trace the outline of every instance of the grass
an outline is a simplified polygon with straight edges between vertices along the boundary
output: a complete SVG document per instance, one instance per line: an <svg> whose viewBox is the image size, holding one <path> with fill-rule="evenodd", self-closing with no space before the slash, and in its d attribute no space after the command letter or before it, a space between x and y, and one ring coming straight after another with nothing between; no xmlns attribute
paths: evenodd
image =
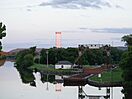
<svg viewBox="0 0 132 99"><path fill-rule="evenodd" d="M37 71L46 72L52 73L63 74L70 74L78 70L74 69L55 69L53 65L49 65L47 68L47 65L39 64L35 64L30 67L28 68L34 70L35 69L39 70Z"/></svg>
<svg viewBox="0 0 132 99"><path fill-rule="evenodd" d="M118 82L123 81L122 76L121 78L122 72L121 68L117 67L117 68L111 71L108 71L101 74L101 77L98 77L98 75L96 75L90 78L90 80L92 80L98 82L104 83L111 82Z"/></svg>
<svg viewBox="0 0 132 99"><path fill-rule="evenodd" d="M35 69L35 68L39 70L47 69L47 65L39 64L35 64L31 66L30 65L30 69ZM50 64L49 67L51 66Z"/></svg>

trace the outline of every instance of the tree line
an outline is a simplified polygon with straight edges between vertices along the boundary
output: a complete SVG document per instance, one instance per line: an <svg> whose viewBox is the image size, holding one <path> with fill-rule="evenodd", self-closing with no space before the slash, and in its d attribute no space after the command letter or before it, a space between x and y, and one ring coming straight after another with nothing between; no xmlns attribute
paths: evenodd
<svg viewBox="0 0 132 99"><path fill-rule="evenodd" d="M43 64L47 64L47 54L48 56L48 63L53 65L57 63L58 61L62 61L64 60L69 61L74 64L78 64L80 63L77 63L81 61L81 65L100 65L106 63L107 57L106 52L105 50L101 48L102 49L90 49L86 50L84 54L83 54L78 62L75 63L75 60L77 59L79 55L78 52L78 48L55 48L55 47L47 49L42 49L39 55L41 56L37 57L35 50L36 50L36 47L32 47L28 49L26 49L24 50L19 52L16 56L16 64L19 66L27 67L33 65L35 63ZM115 47L111 47L110 52L111 53L109 57L109 62L113 64L118 64L121 59L121 55L125 52L121 50L120 50ZM48 54L47 52L48 50Z"/></svg>
<svg viewBox="0 0 132 99"><path fill-rule="evenodd" d="M59 61L65 60L69 61L74 64L76 59L77 59L79 55L78 54L78 48L58 48L60 49L53 47L55 48L46 49L42 49L40 54L40 58L37 58L35 61L36 63L45 64L47 63L47 53L46 53L48 50L48 60L49 64L55 64ZM82 65L99 65L105 63L107 62L105 62L106 60L106 51L103 49L88 49L82 56L80 60ZM121 55L122 55L124 51L120 50L115 47L111 47L110 52L111 53L109 58L110 62L115 64L119 63L119 62L121 59ZM75 63L78 64L78 63L79 62Z"/></svg>

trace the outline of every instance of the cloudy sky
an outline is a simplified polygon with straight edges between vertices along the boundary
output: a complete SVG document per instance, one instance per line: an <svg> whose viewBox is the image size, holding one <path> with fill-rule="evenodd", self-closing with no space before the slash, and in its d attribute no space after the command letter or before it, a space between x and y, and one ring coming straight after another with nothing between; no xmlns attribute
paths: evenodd
<svg viewBox="0 0 132 99"><path fill-rule="evenodd" d="M101 43L110 43L114 45L115 46L123 45L121 41L121 37L124 35L132 33L132 12L131 14L132 5L131 7L132 1L130 0L1 0L0 3L0 21L2 21L7 27L7 37L3 39L4 47L6 50L10 45L10 47L15 48L16 46L19 47L25 46L38 45L38 47L51 47L55 46L55 32L57 31L61 31L62 33L62 43L63 47L70 46L77 46L78 44Z"/></svg>

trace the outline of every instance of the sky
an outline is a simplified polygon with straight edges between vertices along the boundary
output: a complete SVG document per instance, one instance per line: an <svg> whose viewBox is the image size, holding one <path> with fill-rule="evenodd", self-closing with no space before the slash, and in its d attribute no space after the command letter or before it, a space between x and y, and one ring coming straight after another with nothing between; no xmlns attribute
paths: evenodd
<svg viewBox="0 0 132 99"><path fill-rule="evenodd" d="M55 46L55 32L62 32L62 47L69 47L76 46L76 48L78 44L111 44L114 46L123 46L124 44L125 43L121 42L121 37L125 35L132 34L132 12L131 14L132 5L131 7L132 1L130 0L1 0L0 3L0 22L4 22L2 23L5 24L7 28L6 33L7 31L7 36L2 40L3 44L5 50L10 50L13 48L24 47L28 47L36 45L39 47L51 47Z"/></svg>

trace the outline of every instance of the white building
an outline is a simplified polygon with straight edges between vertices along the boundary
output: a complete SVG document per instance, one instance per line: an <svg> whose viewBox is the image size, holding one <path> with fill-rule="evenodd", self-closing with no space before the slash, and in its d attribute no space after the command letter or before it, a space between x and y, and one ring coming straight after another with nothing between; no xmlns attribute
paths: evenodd
<svg viewBox="0 0 132 99"><path fill-rule="evenodd" d="M98 49L104 46L102 45L104 44L86 44L85 46L89 48L90 49Z"/></svg>
<svg viewBox="0 0 132 99"><path fill-rule="evenodd" d="M55 65L55 69L71 69L72 67L72 63L68 61L58 61L57 65L56 63Z"/></svg>

